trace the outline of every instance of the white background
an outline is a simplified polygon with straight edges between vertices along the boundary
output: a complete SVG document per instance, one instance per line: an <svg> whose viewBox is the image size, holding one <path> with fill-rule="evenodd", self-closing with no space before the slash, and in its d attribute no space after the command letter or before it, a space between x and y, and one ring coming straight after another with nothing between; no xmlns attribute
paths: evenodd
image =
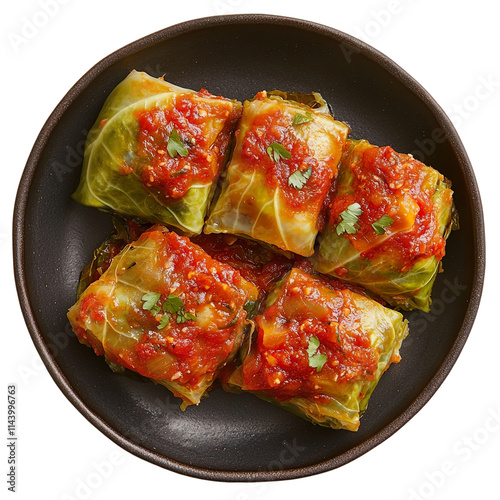
<svg viewBox="0 0 500 500"><path fill-rule="evenodd" d="M335 1L185 0L178 2L163 0L27 0L16 2L11 0L2 4L1 26L2 76L0 80L2 101L1 135L0 231L2 347L2 375L0 415L6 415L7 383L18 384L18 466L17 499L49 498L53 499L158 498L248 499L301 498L368 498L375 500L499 498L500 428L498 285L500 278L498 261L499 197L498 161L500 82L498 7L496 1L374 0ZM363 39L393 59L423 85L452 118L471 159L481 191L486 221L488 264L482 302L473 330L459 360L435 396L409 423L388 440L355 461L336 470L307 478L275 483L218 483L186 477L154 466L122 450L91 425L63 396L45 369L33 345L21 315L13 280L11 221L17 186L32 145L45 121L65 93L91 66L113 51L138 38L171 25L197 17L250 12L278 14L320 22ZM0 490L6 493L7 447L0 446ZM22 37L26 20L44 24L28 37ZM43 23L43 2L56 3ZM0 418L3 437L7 428L6 416Z"/></svg>

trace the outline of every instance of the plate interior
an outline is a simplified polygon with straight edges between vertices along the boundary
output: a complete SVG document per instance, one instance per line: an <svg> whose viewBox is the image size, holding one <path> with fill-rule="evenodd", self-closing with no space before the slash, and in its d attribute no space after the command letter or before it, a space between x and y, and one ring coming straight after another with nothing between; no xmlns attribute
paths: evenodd
<svg viewBox="0 0 500 500"><path fill-rule="evenodd" d="M56 378L63 376L71 388L72 396L83 404L87 416L112 437L118 434L132 451L156 463L185 473L221 479L244 478L231 473L254 473L248 477L255 479L294 477L339 466L375 445L408 419L436 389L436 375L450 366L450 354L465 334L464 325L476 275L475 218L465 167L454 146L455 140L443 128L437 111L413 87L412 81L398 77L397 69L379 55L353 46L335 32L315 28L305 23L266 20L190 24L188 29L167 30L125 48L99 64L78 85L46 124L47 141L34 146L37 164L30 185L21 186L27 193L23 229L25 283L37 331L31 330L36 344L48 346L52 356L42 355L59 368ZM70 329L65 314L74 301L80 271L112 228L110 215L77 204L69 197L78 184L85 137L109 92L134 68L182 86L244 100L262 90L319 91L332 107L337 118L350 124L353 138L364 138L377 145L390 145L399 152L410 152L451 179L462 229L449 236L443 271L436 280L431 313L413 312L404 314L410 321L410 334L402 346L402 363L391 366L374 392L358 432L336 431L313 425L251 395L226 394L219 386L198 406L180 412L178 401L168 390L137 377L116 375L88 348L80 344Z"/></svg>

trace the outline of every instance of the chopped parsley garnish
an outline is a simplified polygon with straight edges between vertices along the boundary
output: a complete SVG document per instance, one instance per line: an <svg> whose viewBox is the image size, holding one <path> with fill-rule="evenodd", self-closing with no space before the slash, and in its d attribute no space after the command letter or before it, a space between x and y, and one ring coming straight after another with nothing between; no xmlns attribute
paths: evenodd
<svg viewBox="0 0 500 500"><path fill-rule="evenodd" d="M177 323L184 323L190 320L197 321L197 317L194 315L188 312L186 312L184 307L182 307L182 308L178 310L176 319Z"/></svg>
<svg viewBox="0 0 500 500"><path fill-rule="evenodd" d="M300 190L305 184L312 174L312 167L310 166L304 171L297 170L290 175L288 181L290 186L294 187L295 189Z"/></svg>
<svg viewBox="0 0 500 500"><path fill-rule="evenodd" d="M291 159L291 153L283 146L277 142L272 142L267 148L267 152L271 160L278 162L281 158L286 159Z"/></svg>
<svg viewBox="0 0 500 500"><path fill-rule="evenodd" d="M347 207L344 211L340 213L342 220L336 227L336 231L339 236L345 232L349 234L355 234L359 227L357 224L358 218L362 213L361 206L357 203L353 203Z"/></svg>
<svg viewBox="0 0 500 500"><path fill-rule="evenodd" d="M309 339L307 352L308 356L308 362L310 367L316 368L316 372L320 372L327 360L327 356L325 354L317 353L320 344L319 339L315 336L313 336Z"/></svg>
<svg viewBox="0 0 500 500"><path fill-rule="evenodd" d="M293 120L292 125L296 126L310 121L313 120L313 115L309 112L304 113L306 114L296 113Z"/></svg>
<svg viewBox="0 0 500 500"><path fill-rule="evenodd" d="M167 298L161 309L172 314L176 314L184 305L183 301L177 296L171 293Z"/></svg>
<svg viewBox="0 0 500 500"><path fill-rule="evenodd" d="M160 293L152 292L148 292L142 296L142 301L143 299L144 303L142 307L145 310L149 310L151 311L156 305L157 307L157 303L160 298L161 294Z"/></svg>
<svg viewBox="0 0 500 500"><path fill-rule="evenodd" d="M167 150L170 156L174 158L178 154L183 157L188 156L188 150L182 141L178 133L175 128L172 130L167 143Z"/></svg>
<svg viewBox="0 0 500 500"><path fill-rule="evenodd" d="M168 314L163 314L157 327L157 329L161 329L165 328L168 324L171 318L171 316L167 313Z"/></svg>
<svg viewBox="0 0 500 500"><path fill-rule="evenodd" d="M394 221L391 217L387 215L383 215L379 220L371 224L376 234L385 234L385 228L389 226L394 223Z"/></svg>
<svg viewBox="0 0 500 500"><path fill-rule="evenodd" d="M162 313L157 328L162 329L166 327L173 315L177 315L175 319L177 323L184 323L190 320L197 321L197 316L186 311L185 306L182 300L176 295L171 293L161 307L158 303L162 294L154 292L148 292L141 297L144 302L142 309L150 311L152 315L156 317L161 311Z"/></svg>

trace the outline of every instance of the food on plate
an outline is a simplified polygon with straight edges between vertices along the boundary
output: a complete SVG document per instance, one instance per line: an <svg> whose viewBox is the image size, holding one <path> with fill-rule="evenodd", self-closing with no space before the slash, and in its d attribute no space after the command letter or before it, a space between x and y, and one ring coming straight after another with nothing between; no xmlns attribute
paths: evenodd
<svg viewBox="0 0 500 500"><path fill-rule="evenodd" d="M235 356L241 344L247 323L247 310L255 309L259 290L231 267L215 260L187 238L167 230L164 226L156 225L142 233L137 240L125 246L111 261L109 266L98 279L89 285L68 312L68 318L80 342L92 347L97 355L104 355L112 368L120 370L128 368L165 386L183 401L181 408L198 403L213 383L219 370Z"/></svg>
<svg viewBox="0 0 500 500"><path fill-rule="evenodd" d="M454 208L450 183L436 170L405 154L399 154L390 147L377 147L364 140L352 140L341 162L335 190L326 227L319 237L319 248L313 260L318 271L362 285L394 306L407 310L418 309L429 311L431 290L445 252L445 243L451 229L457 225L457 216Z"/></svg>
<svg viewBox="0 0 500 500"><path fill-rule="evenodd" d="M445 252L446 238L458 224L450 183L438 171L405 154L361 140L348 139L349 126L335 119L319 93L260 92L242 105L237 100L191 91L134 71L111 92L88 136L80 184L73 196L78 202L112 212L115 231L103 242L81 274L76 302L67 314L78 339L104 357L114 371L131 370L167 387L182 400L181 409L200 402L218 377L227 391L252 393L314 423L336 429L356 431L372 393L386 369L400 360L399 349L408 332L408 321L393 308L429 310L431 290Z"/></svg>
<svg viewBox="0 0 500 500"><path fill-rule="evenodd" d="M229 165L223 175L222 188L215 204L211 207L204 233L228 233L248 237L303 256L313 255L315 239L322 222L322 210L333 180L337 173L337 166L350 128L327 113L328 107L318 94L308 95L260 92L251 100L244 103L242 116L236 132L235 145ZM298 102L292 98L308 102L317 108Z"/></svg>
<svg viewBox="0 0 500 500"><path fill-rule="evenodd" d="M399 348L408 331L407 323L401 314L349 289L331 287L326 280L294 267L268 296L265 311L255 318L256 330L242 348L242 363L225 381L226 389L248 391L281 407L320 425L356 431L359 426L359 417L366 409L372 392L389 364L400 361Z"/></svg>
<svg viewBox="0 0 500 500"><path fill-rule="evenodd" d="M204 90L197 92L173 85L160 78L153 78L145 73L133 71L114 89L105 102L87 138L80 183L72 198L85 205L109 210L128 217L137 217L145 221L173 226L186 235L199 234L202 230L207 209L214 192L217 180L225 159L231 135L241 114L241 103L219 96L215 96Z"/></svg>
<svg viewBox="0 0 500 500"><path fill-rule="evenodd" d="M211 257L218 261L228 265L235 269L248 281L256 286L258 290L258 298L255 304L255 311L264 304L267 294L273 285L278 281L295 265L303 265L312 270L310 262L303 258L289 258L281 253L274 251L270 248L266 248L254 241L230 235L214 234L202 234L190 238L191 242L199 246ZM114 257L127 245L138 239L141 233L149 229L152 225L114 215L112 218L114 227L113 231L95 251L91 260L84 268L81 273L77 293L78 298L90 284L98 279L106 271Z"/></svg>
<svg viewBox="0 0 500 500"><path fill-rule="evenodd" d="M255 285L259 289L258 303L259 309L263 307L268 293L274 284L282 278L293 266L296 259L287 257L281 253L273 251L270 247L264 247L255 241L230 235L214 233L210 234L202 234L191 239L206 251L210 256L219 261L229 265L238 270L245 279Z"/></svg>

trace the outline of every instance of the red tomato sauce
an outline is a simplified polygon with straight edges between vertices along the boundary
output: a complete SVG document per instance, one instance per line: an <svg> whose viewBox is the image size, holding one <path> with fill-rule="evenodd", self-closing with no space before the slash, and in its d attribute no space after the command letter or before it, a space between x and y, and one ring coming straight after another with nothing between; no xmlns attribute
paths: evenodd
<svg viewBox="0 0 500 500"><path fill-rule="evenodd" d="M352 163L349 167L353 177L349 186L351 193L335 197L331 206L330 220L333 230L341 220L340 214L355 202L360 204L362 212L358 219L358 228L355 234L345 234L356 248L360 249L362 258L372 259L381 254L387 254L391 259L399 263L403 271L410 269L418 259L434 256L439 260L444 256L445 242L438 229L436 209L431 198L435 191L435 185L430 189L423 186L431 170L426 166L411 156L397 153L390 147L370 147L363 152L362 161ZM418 206L415 222L409 230L397 232L399 206L405 197L410 196ZM395 221L394 225L384 229L391 236L383 242L370 225L385 215L390 215Z"/></svg>
<svg viewBox="0 0 500 500"><path fill-rule="evenodd" d="M190 187L195 183L206 184L212 182L217 176L221 168L232 131L241 113L235 110L234 104L229 101L213 100L203 101L195 97L213 97L205 91L197 94L181 94L175 97L175 102L172 107L164 108L156 107L136 113L139 125L139 131L137 157L141 180L145 187L154 190L166 199L176 199L184 196ZM186 157L179 154L172 156L168 153L167 144L174 128L187 151ZM212 145L207 139L207 131L213 131L214 126L222 121L223 128ZM123 174L129 174L133 169L125 167Z"/></svg>
<svg viewBox="0 0 500 500"><path fill-rule="evenodd" d="M292 268L294 261L282 255L260 245L253 241L222 234L205 234L192 238L193 242L199 245L210 255L215 259L229 265L238 270L244 278L255 285L259 290L259 301L263 307L265 298L272 286Z"/></svg>
<svg viewBox="0 0 500 500"><path fill-rule="evenodd" d="M98 322L102 322L105 320L105 316L104 307L100 304L99 300L95 294L88 294L82 301L80 307L80 315L83 320L89 318L93 321Z"/></svg>
<svg viewBox="0 0 500 500"><path fill-rule="evenodd" d="M317 378L334 381L341 384L353 382L360 379L372 380L377 370L378 352L371 348L368 334L362 330L360 320L361 315L354 305L351 292L347 290L340 290L334 295L321 293L321 288L325 286L320 279L311 277L300 271L293 271L291 277L287 281L274 304L265 311L263 315L257 317L258 335L252 352L245 360L243 366L244 383L249 390L264 391L280 400L286 400L294 396L322 398L321 388L317 384ZM326 355L327 359L318 375L316 367L310 367L308 350L309 342L312 337L316 337L320 344L316 353ZM278 332L277 337L273 334L271 343L264 338L264 331L273 328Z"/></svg>
<svg viewBox="0 0 500 500"><path fill-rule="evenodd" d="M279 110L274 108L267 113L261 113L255 118L244 136L241 149L241 155L243 162L242 168L251 171L257 170L264 174L264 183L271 189L280 189L290 210L297 212L304 211L319 214L325 197L331 185L331 181L337 172L330 162L319 160L314 157L306 142L298 138L294 133L293 118ZM304 172L310 167L312 172L310 177L299 190L289 184L289 177L297 171ZM275 142L281 144L291 155L290 159L280 158L278 162L270 158L267 148Z"/></svg>
<svg viewBox="0 0 500 500"><path fill-rule="evenodd" d="M227 264L238 270L244 278L255 285L259 290L260 311L264 310L266 297L274 285L285 276L288 271L294 267L314 276L320 276L313 267L309 259L295 255L289 258L278 252L274 252L269 248L264 248L257 242L229 235L212 233L208 235L204 234L193 237L192 241L202 247L210 256L219 261ZM348 289L366 296L366 291L361 286L332 277L321 275L321 281L333 290ZM385 303L381 298L373 298L384 305Z"/></svg>

